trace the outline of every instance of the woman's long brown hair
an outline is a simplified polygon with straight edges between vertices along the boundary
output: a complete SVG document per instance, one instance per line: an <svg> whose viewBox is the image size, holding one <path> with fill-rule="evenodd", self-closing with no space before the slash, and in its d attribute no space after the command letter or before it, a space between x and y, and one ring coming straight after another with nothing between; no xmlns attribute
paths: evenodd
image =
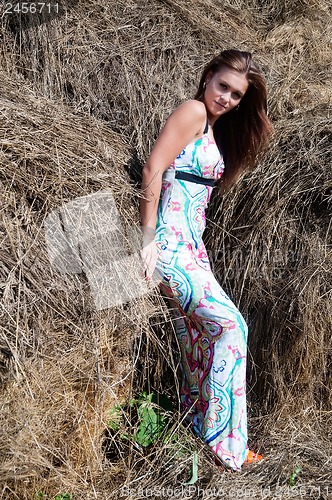
<svg viewBox="0 0 332 500"><path fill-rule="evenodd" d="M204 68L195 98L202 101L204 97L204 83L209 73L215 73L220 69L225 66L246 76L249 83L248 89L240 102L238 109L234 108L220 117L215 123L213 127L215 140L225 162L225 170L220 183L220 194L228 191L244 170L253 170L258 156L266 147L272 131L272 126L267 115L267 94L265 81L260 71L252 60L251 53L232 49L223 51L218 55Z"/></svg>

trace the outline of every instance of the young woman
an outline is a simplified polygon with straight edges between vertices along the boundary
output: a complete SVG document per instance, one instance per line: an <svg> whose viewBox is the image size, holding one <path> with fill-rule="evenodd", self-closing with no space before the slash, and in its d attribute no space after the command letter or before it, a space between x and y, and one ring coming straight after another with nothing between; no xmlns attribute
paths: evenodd
<svg viewBox="0 0 332 500"><path fill-rule="evenodd" d="M169 117L143 169L142 188L144 196L140 203L141 224L143 233L142 257L146 279L150 279L154 271L162 275L160 287L171 300L181 352L183 375L181 398L183 408L196 433L210 446L220 461L235 470L239 470L244 462L262 458L249 451L247 444L246 376L247 325L240 312L217 282L211 270L202 235L206 225L205 213L213 188L224 194L236 182L243 171L254 168L257 156L267 144L272 129L267 115L266 90L264 79L253 61L250 53L236 50L225 50L213 59L204 69L195 98L180 105Z"/></svg>

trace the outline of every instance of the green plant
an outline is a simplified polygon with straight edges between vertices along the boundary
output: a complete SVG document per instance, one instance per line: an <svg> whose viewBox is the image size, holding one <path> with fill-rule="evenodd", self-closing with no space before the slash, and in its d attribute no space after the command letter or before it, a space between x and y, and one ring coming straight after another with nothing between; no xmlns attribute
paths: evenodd
<svg viewBox="0 0 332 500"><path fill-rule="evenodd" d="M113 431L120 431L120 438L134 442L143 447L147 447L156 441L164 432L169 421L168 412L172 412L172 405L169 399L164 395L160 395L153 393L148 394L144 390L137 399L131 399L128 403L120 405L113 406L110 411L110 417L107 424L109 429ZM134 411L131 412L131 418L135 421L129 426L137 431L127 432L123 423L123 414L130 409Z"/></svg>
<svg viewBox="0 0 332 500"><path fill-rule="evenodd" d="M148 395L144 392L142 395L137 411L139 420L139 426L135 436L136 441L140 446L146 447L155 442L162 434L167 425L168 419L163 408L156 403L156 395L152 393Z"/></svg>
<svg viewBox="0 0 332 500"><path fill-rule="evenodd" d="M193 460L191 470L191 478L185 483L182 484L184 485L191 485L196 483L198 479L198 456L197 451L194 451L193 458Z"/></svg>
<svg viewBox="0 0 332 500"><path fill-rule="evenodd" d="M301 472L301 468L298 466L296 466L293 472L290 477L289 481L289 485L292 487L295 486L296 482L297 482L298 476Z"/></svg>

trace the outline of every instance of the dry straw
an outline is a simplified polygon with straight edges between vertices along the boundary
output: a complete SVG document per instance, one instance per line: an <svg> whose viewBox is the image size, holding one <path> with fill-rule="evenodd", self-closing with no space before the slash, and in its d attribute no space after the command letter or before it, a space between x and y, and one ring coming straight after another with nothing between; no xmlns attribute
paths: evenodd
<svg viewBox="0 0 332 500"><path fill-rule="evenodd" d="M190 0L105 2L95 1L63 2L60 15L19 19L15 16L3 18L0 79L1 133L1 314L0 361L1 377L0 498L32 499L41 491L46 499L67 491L76 499L142 498L146 487L175 497L175 488L187 480L194 450L199 452L199 482L186 492L187 498L197 498L204 491L222 490L225 498L248 494L254 498L299 497L328 498L331 445L331 250L331 12L329 1L310 0L277 2ZM250 327L248 388L250 445L264 453L265 461L236 475L222 474L214 465L208 450L183 425L178 411L177 376L179 356L167 302L156 290L121 306L96 311L85 273L60 274L50 265L43 224L50 211L78 198L110 189L123 222L123 230L138 225L139 171L166 117L176 104L193 95L204 62L218 51L231 46L253 51L268 80L270 114L276 130L270 149L252 174L245 174L238 185L221 200L211 199L206 242L215 272L223 287L244 313ZM143 390L165 392L173 400L172 431L175 438L167 444L159 442L146 451L114 435L110 440L117 451L115 461L105 454L105 430L113 404L124 403ZM295 490L288 490L289 478L297 464L302 470Z"/></svg>

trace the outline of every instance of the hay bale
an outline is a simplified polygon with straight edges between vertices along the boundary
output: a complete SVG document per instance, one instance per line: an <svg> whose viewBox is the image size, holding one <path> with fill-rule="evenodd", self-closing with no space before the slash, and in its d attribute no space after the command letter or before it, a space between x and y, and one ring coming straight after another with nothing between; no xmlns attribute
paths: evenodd
<svg viewBox="0 0 332 500"><path fill-rule="evenodd" d="M81 275L60 275L51 268L42 229L45 218L53 210L80 197L111 188L121 216L130 226L138 223L138 193L125 171L124 164L139 183L141 166L170 110L178 103L194 94L197 78L206 60L223 48L236 47L252 51L268 78L270 113L276 128L274 143L254 174L248 175L222 200L211 200L206 241L214 269L222 285L243 312L250 326L249 431L251 445L262 450L268 460L235 479L238 492L274 499L279 485L286 487L295 464L301 464L306 495L318 485L323 499L329 479L328 458L330 449L328 412L331 404L331 277L330 226L331 216L330 119L331 17L330 3L324 0L269 2L243 1L218 3L213 1L112 2L88 1L63 3L66 11L51 19L31 19L22 27L18 19L4 20L0 55L2 108L1 175L4 243L1 248L2 320L0 369L3 376L1 430L1 480L8 498L30 498L34 491L43 490L50 496L68 489L79 498L118 498L124 485L131 491L129 498L141 498L137 486L173 487L186 480L194 448L198 449L201 463L199 484L201 489L221 486L223 495L234 496L234 478L222 477L212 467L209 452L175 418L173 432L178 439L167 445L159 443L146 452L129 445L116 464L107 461L101 447L109 409L115 401L125 401L132 390L150 389L169 390L175 401L178 354L171 321L158 294L141 298L124 307L96 311L87 280ZM198 489L186 492L189 499L198 496Z"/></svg>
<svg viewBox="0 0 332 500"><path fill-rule="evenodd" d="M69 5L66 14L41 25L19 32L14 26L3 35L7 50L2 51L2 65L12 75L22 75L46 96L68 103L75 109L107 121L112 129L121 133L133 144L140 159L144 160L163 123L176 103L195 94L197 77L206 61L219 49L236 45L245 48L259 48L259 34L249 25L250 9L245 12L240 9L228 8L226 20L223 10L215 7L213 1L196 1L194 5L189 0L178 2L172 0L152 3L146 0L138 2L113 2L109 6L99 1L86 0L75 5Z"/></svg>
<svg viewBox="0 0 332 500"><path fill-rule="evenodd" d="M33 489L55 491L61 486L73 491L78 480L82 489L87 472L93 477L103 469L101 446L111 406L126 400L131 391L131 378L136 368L137 342L148 327L147 310L153 317L153 306L144 297L123 306L98 309L95 305L85 275L75 268L69 274L52 267L45 237L45 220L53 210L75 200L107 190L113 192L125 232L126 225L138 223L138 214L133 208L136 194L123 167L129 158L130 147L106 125L93 118L76 115L65 105L56 103L34 92L29 84L9 78L2 72L0 85L1 99L1 173L2 207L1 286L2 290L1 335L2 401L1 426L2 457L1 480L4 485L15 485L20 498L29 498Z"/></svg>
<svg viewBox="0 0 332 500"><path fill-rule="evenodd" d="M211 207L211 213L216 210L217 227L211 222L209 245L216 272L220 280L245 312L251 323L250 349L253 354L256 366L252 371L251 385L255 388L251 401L257 403L257 411L264 413L280 405L292 403L294 407L329 407L331 403L331 374L329 366L329 353L332 347L330 334L332 323L332 312L330 306L332 284L331 279L332 255L328 245L331 235L332 180L330 167L331 120L319 108L314 116L312 112L277 122L276 138L268 153L271 160L260 166L254 173L244 177L235 190L233 197Z"/></svg>

